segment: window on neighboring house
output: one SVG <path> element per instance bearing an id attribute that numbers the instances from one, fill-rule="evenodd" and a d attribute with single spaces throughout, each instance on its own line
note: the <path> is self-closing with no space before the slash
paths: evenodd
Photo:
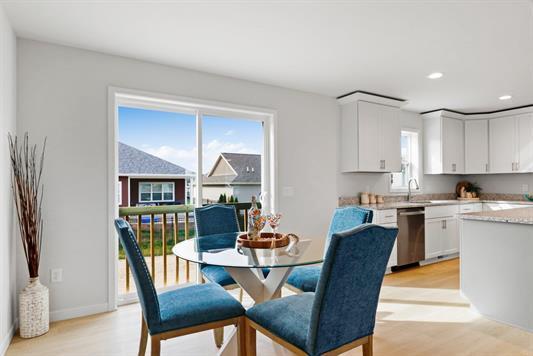
<path id="1" fill-rule="evenodd" d="M 411 178 L 416 179 L 420 186 L 420 162 L 419 139 L 419 133 L 415 131 L 403 130 L 401 132 L 401 171 L 397 172 L 391 173 L 390 190 L 393 191 L 403 192 L 408 190 L 408 183 Z M 417 191 L 416 184 L 412 183 L 411 187 L 412 191 Z"/>
<path id="2" fill-rule="evenodd" d="M 139 192 L 140 202 L 174 202 L 174 182 L 163 182 L 161 183 L 139 183 Z"/>
<path id="3" fill-rule="evenodd" d="M 117 197 L 118 201 L 118 205 L 122 205 L 122 182 L 120 181 L 118 182 Z"/>

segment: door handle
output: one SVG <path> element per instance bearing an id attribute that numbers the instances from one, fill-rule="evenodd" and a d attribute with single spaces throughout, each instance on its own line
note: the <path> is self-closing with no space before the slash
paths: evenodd
<path id="1" fill-rule="evenodd" d="M 418 211 L 420 212 L 416 211 L 418 212 L 401 212 L 397 214 L 400 216 L 408 216 L 419 215 L 423 215 L 426 213 L 423 211 Z"/>

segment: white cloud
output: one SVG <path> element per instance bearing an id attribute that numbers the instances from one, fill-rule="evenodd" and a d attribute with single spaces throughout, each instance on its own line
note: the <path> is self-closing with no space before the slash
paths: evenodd
<path id="1" fill-rule="evenodd" d="M 144 147 L 147 145 L 143 145 L 143 149 L 147 152 L 153 155 L 181 166 L 192 171 L 196 171 L 196 164 L 197 150 L 195 146 L 189 149 L 179 149 L 169 146 L 164 145 L 159 147 Z M 258 153 L 241 142 L 237 143 L 229 142 L 225 142 L 215 139 L 203 145 L 203 170 L 205 174 L 210 170 L 221 152 L 240 153 Z"/>

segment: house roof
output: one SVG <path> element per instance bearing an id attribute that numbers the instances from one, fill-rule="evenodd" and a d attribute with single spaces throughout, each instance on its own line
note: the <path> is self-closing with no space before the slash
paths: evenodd
<path id="1" fill-rule="evenodd" d="M 119 142 L 119 174 L 124 175 L 140 175 L 144 174 L 149 175 L 183 175 L 190 174 L 186 169 L 182 167 L 160 158 L 123 143 Z"/>
<path id="2" fill-rule="evenodd" d="M 210 173 L 204 176 L 204 184 L 261 184 L 261 154 L 221 153 L 210 172 Z M 215 168 L 220 162 L 221 160 L 225 160 L 237 174 L 228 175 L 214 176 L 212 174 Z"/>

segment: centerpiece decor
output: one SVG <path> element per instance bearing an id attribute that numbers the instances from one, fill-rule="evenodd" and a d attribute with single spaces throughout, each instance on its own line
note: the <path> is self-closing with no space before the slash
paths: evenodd
<path id="1" fill-rule="evenodd" d="M 262 215 L 261 211 L 258 207 L 256 197 L 252 196 L 251 208 L 248 213 L 248 229 L 247 233 L 239 235 L 237 240 L 239 245 L 243 247 L 265 249 L 271 249 L 283 247 L 289 245 L 292 238 L 296 243 L 299 239 L 295 234 L 282 234 L 276 232 L 278 226 L 281 218 L 281 214 Z M 273 232 L 262 232 L 267 222 L 268 222 Z"/>
<path id="2" fill-rule="evenodd" d="M 18 220 L 21 239 L 29 272 L 29 283 L 21 292 L 19 296 L 19 317 L 20 337 L 25 338 L 35 337 L 46 333 L 49 329 L 49 293 L 48 288 L 39 282 L 39 267 L 41 254 L 43 221 L 41 211 L 43 196 L 43 188 L 41 181 L 45 154 L 46 138 L 44 141 L 41 153 L 37 154 L 37 145 L 30 145 L 27 132 L 20 143 L 17 137 L 8 136 L 12 172 L 11 179 L 15 208 Z"/>

